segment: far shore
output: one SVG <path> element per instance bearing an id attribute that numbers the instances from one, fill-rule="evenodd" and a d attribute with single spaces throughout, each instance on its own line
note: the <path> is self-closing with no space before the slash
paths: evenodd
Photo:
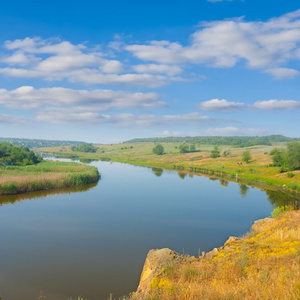
<path id="1" fill-rule="evenodd" d="M 178 150 L 179 144 L 173 143 L 162 143 L 165 150 L 164 155 L 156 155 L 151 152 L 156 143 L 132 143 L 126 144 L 98 145 L 96 153 L 90 153 L 74 151 L 69 147 L 41 148 L 39 151 L 61 157 L 76 159 L 91 159 L 108 160 L 142 166 L 173 170 L 183 173 L 191 174 L 223 179 L 229 181 L 247 184 L 262 189 L 267 189 L 278 190 L 286 192 L 300 193 L 300 170 L 293 171 L 293 177 L 288 177 L 286 172 L 279 173 L 279 167 L 271 167 L 272 159 L 268 153 L 275 147 L 285 147 L 285 143 L 275 143 L 271 146 L 256 146 L 245 148 L 233 148 L 229 146 L 220 146 L 221 151 L 230 149 L 231 154 L 226 157 L 210 158 L 210 152 L 214 146 L 204 145 L 199 147 L 196 151 L 184 154 L 180 154 Z M 242 162 L 242 152 L 248 149 L 251 153 L 251 159 L 248 163 Z"/>

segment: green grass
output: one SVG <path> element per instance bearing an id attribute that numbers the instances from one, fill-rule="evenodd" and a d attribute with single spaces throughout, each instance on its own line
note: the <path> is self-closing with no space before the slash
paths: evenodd
<path id="1" fill-rule="evenodd" d="M 179 170 L 183 172 L 208 176 L 221 177 L 227 180 L 236 181 L 236 174 L 238 174 L 238 181 L 244 183 L 256 186 L 262 185 L 264 188 L 267 184 L 273 188 L 281 188 L 284 184 L 287 189 L 296 192 L 300 192 L 300 171 L 294 171 L 292 177 L 285 172 L 280 174 L 278 167 L 269 167 L 272 162 L 272 158 L 268 153 L 275 147 L 285 147 L 285 143 L 277 143 L 271 146 L 255 146 L 247 148 L 234 148 L 224 145 L 218 147 L 221 154 L 226 150 L 230 149 L 231 154 L 225 157 L 221 157 L 214 159 L 209 157 L 215 145 L 202 145 L 196 144 L 196 151 L 184 154 L 179 154 L 179 143 L 162 143 L 165 155 L 156 155 L 151 152 L 156 143 L 140 143 L 138 144 L 123 144 L 99 145 L 96 153 L 72 152 L 69 147 L 61 148 L 47 148 L 39 149 L 43 152 L 67 156 L 77 155 L 82 158 L 103 159 L 109 159 L 114 161 L 138 165 L 168 169 Z M 242 161 L 242 154 L 246 149 L 251 152 L 251 162 L 240 165 L 236 164 Z"/>

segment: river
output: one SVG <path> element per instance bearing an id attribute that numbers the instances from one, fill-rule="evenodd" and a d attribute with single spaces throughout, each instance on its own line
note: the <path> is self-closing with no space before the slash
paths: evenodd
<path id="1" fill-rule="evenodd" d="M 277 204 L 281 205 L 286 196 L 279 192 L 267 192 L 238 183 L 216 180 L 153 168 L 139 167 L 126 164 L 99 161 L 90 163 L 99 168 L 101 179 L 98 184 L 53 191 L 47 191 L 11 196 L 0 196 L 0 296 L 4 300 L 38 300 L 41 290 L 47 300 L 66 300 L 72 297 L 77 300 L 78 296 L 92 300 L 108 299 L 111 292 L 116 299 L 136 289 L 147 252 L 151 249 L 168 247 L 182 254 L 198 255 L 199 251 L 208 251 L 223 244 L 230 235 L 241 236 L 247 232 L 255 220 L 269 216 Z"/>

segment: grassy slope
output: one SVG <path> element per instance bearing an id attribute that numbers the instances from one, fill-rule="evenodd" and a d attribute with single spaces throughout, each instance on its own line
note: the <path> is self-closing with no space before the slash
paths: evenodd
<path id="1" fill-rule="evenodd" d="M 57 188 L 66 187 L 82 184 L 90 183 L 98 181 L 99 175 L 97 168 L 89 166 L 83 164 L 47 161 L 43 161 L 37 165 L 21 166 L 0 167 L 0 195 L 21 193 L 25 192 Z"/>
<path id="2" fill-rule="evenodd" d="M 97 153 L 88 153 L 72 152 L 69 147 L 59 148 L 45 148 L 41 150 L 51 153 L 55 152 L 61 155 L 77 155 L 84 158 L 88 158 L 101 159 L 106 158 L 116 161 L 147 166 L 164 168 L 169 169 L 177 169 L 183 171 L 194 173 L 202 173 L 206 175 L 214 175 L 227 174 L 226 179 L 231 180 L 235 180 L 237 173 L 240 179 L 252 180 L 255 186 L 259 181 L 273 185 L 281 186 L 284 184 L 289 188 L 300 192 L 300 171 L 294 171 L 295 176 L 292 178 L 288 178 L 286 173 L 279 173 L 279 167 L 268 167 L 272 162 L 272 157 L 267 153 L 275 147 L 284 147 L 284 143 L 278 143 L 271 146 L 256 146 L 247 148 L 251 151 L 252 160 L 247 164 L 239 165 L 236 163 L 242 160 L 242 154 L 246 148 L 232 148 L 229 146 L 220 146 L 221 154 L 224 150 L 231 149 L 231 155 L 228 157 L 220 157 L 216 159 L 209 158 L 210 152 L 215 147 L 211 145 L 205 145 L 197 146 L 197 152 L 189 153 L 181 155 L 178 150 L 179 144 L 173 143 L 163 143 L 166 154 L 160 156 L 152 154 L 153 143 L 141 143 L 139 144 L 100 145 Z M 203 168 L 213 170 L 219 174 L 208 171 L 198 170 L 195 172 L 195 168 Z"/>
<path id="3" fill-rule="evenodd" d="M 252 231 L 242 239 L 226 243 L 213 258 L 182 257 L 180 262 L 166 267 L 160 275 L 151 282 L 150 296 L 145 299 L 226 299 L 300 299 L 300 211 L 288 211 L 269 221 L 265 221 L 256 227 L 256 231 Z"/>

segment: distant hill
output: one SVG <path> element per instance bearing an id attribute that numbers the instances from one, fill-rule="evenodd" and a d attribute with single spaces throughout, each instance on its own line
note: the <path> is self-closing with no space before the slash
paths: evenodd
<path id="1" fill-rule="evenodd" d="M 271 145 L 272 142 L 288 142 L 296 140 L 300 140 L 300 138 L 293 138 L 287 137 L 280 135 L 272 135 L 268 136 L 255 136 L 257 137 L 251 136 L 198 136 L 192 137 L 188 136 L 184 137 L 164 137 L 142 138 L 136 138 L 123 143 L 142 143 L 146 142 L 161 143 L 171 143 L 169 142 L 178 143 L 207 144 L 218 145 L 230 145 L 236 147 L 248 147 L 258 145 Z"/>
<path id="2" fill-rule="evenodd" d="M 71 141 L 51 140 L 36 139 L 10 138 L 1 138 L 0 136 L 0 142 L 8 142 L 16 146 L 19 146 L 31 148 L 49 147 L 64 146 L 77 146 L 83 144 L 84 144 L 84 142 L 76 141 Z"/>

